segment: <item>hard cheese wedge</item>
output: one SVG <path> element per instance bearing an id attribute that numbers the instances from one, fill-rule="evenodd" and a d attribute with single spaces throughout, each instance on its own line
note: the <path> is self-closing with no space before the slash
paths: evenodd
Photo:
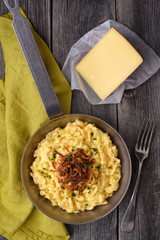
<path id="1" fill-rule="evenodd" d="M 75 68 L 102 100 L 103 100 L 108 96 L 137 68 L 143 61 L 142 57 L 139 54 L 127 40 L 117 31 L 112 27 L 100 40 L 81 61 Z"/>

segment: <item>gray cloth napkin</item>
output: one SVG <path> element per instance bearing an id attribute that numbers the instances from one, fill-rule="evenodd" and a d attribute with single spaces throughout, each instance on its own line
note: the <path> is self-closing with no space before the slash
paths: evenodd
<path id="1" fill-rule="evenodd" d="M 90 103 L 94 105 L 103 104 L 120 103 L 125 89 L 131 89 L 136 88 L 152 76 L 160 67 L 160 58 L 141 38 L 135 33 L 120 23 L 113 20 L 108 20 L 100 25 L 96 27 L 87 33 L 72 46 L 63 66 L 62 71 L 65 76 L 68 80 L 71 86 L 71 90 L 81 90 L 84 94 Z M 80 75 L 74 69 L 77 64 L 91 49 L 103 36 L 108 30 L 113 27 L 124 36 L 140 54 L 143 59 L 143 63 L 123 82 L 112 94 L 102 101 L 92 89 Z"/>

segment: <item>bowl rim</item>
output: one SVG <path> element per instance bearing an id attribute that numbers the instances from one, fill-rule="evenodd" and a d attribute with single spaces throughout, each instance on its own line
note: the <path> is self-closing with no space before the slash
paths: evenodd
<path id="1" fill-rule="evenodd" d="M 94 222 L 103 218 L 109 214 L 114 210 L 115 210 L 120 203 L 121 203 L 127 192 L 131 181 L 132 171 L 132 164 L 130 154 L 127 146 L 125 142 L 121 136 L 115 128 L 114 128 L 109 124 L 103 120 L 97 117 L 95 117 L 91 115 L 75 113 L 76 114 L 72 113 L 73 114 L 67 114 L 56 117 L 52 119 L 51 119 L 40 126 L 33 134 L 29 139 L 23 151 L 22 157 L 21 158 L 20 173 L 23 186 L 24 189 L 28 197 L 34 206 L 35 207 L 44 214 L 48 217 L 54 220 L 67 224 L 74 225 L 85 224 Z M 48 216 L 43 210 L 38 207 L 36 203 L 32 200 L 28 193 L 23 177 L 23 161 L 26 150 L 31 140 L 37 133 L 43 127 L 44 127 L 53 121 L 63 118 L 70 115 L 80 116 L 89 117 L 90 117 L 96 120 L 103 122 L 103 124 L 107 125 L 115 134 L 117 134 L 123 144 L 124 147 L 126 151 L 128 158 L 129 168 L 129 172 L 128 181 L 125 190 L 121 196 L 121 197 L 114 206 L 114 207 L 109 210 L 108 212 L 101 216 L 95 219 L 89 221 L 83 222 L 68 222 L 62 221 L 58 219 L 51 216 Z M 91 210 L 84 210 L 87 211 L 93 211 Z M 58 207 L 60 206 L 56 206 L 54 207 Z M 97 206 L 100 207 L 101 205 Z M 96 206 L 93 208 L 94 209 Z M 69 212 L 68 214 L 70 214 Z"/>

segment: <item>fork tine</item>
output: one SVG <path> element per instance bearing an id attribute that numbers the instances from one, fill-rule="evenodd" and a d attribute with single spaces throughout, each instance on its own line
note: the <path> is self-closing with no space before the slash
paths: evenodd
<path id="1" fill-rule="evenodd" d="M 149 126 L 145 137 L 144 144 L 144 148 L 146 151 L 147 145 L 147 144 L 150 134 L 152 125 L 149 121 Z"/>
<path id="2" fill-rule="evenodd" d="M 144 146 L 144 144 L 143 144 L 145 139 L 146 139 L 147 130 L 149 123 L 148 119 L 146 119 L 146 123 L 144 127 L 143 131 L 139 145 L 139 149 L 143 150 Z"/>
<path id="3" fill-rule="evenodd" d="M 139 146 L 140 139 L 142 131 L 145 125 L 146 119 L 146 117 L 145 117 L 141 126 L 141 128 L 138 135 L 136 143 L 136 148 L 140 147 Z"/>
<path id="4" fill-rule="evenodd" d="M 146 137 L 148 125 L 149 123 L 149 122 L 146 118 L 146 121 L 144 122 L 146 122 L 143 129 L 141 133 L 142 134 L 139 145 L 139 149 L 143 150 L 144 143 L 143 145 L 144 141 L 145 137 Z"/>
<path id="5" fill-rule="evenodd" d="M 155 125 L 153 122 L 153 120 L 150 125 L 150 128 L 147 134 L 145 141 L 145 145 L 144 146 L 146 151 L 149 151 L 150 146 L 153 134 Z M 147 142 L 148 139 L 148 144 Z"/>

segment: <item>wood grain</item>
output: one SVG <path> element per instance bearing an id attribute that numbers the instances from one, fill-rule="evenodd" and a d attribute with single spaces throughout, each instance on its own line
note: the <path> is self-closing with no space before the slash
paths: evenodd
<path id="1" fill-rule="evenodd" d="M 118 105 L 118 128 L 120 133 L 126 142 L 130 150 L 133 164 L 133 172 L 131 184 L 128 192 L 123 202 L 119 207 L 119 239 L 127 240 L 136 239 L 158 240 L 160 235 L 160 230 L 158 226 L 160 226 L 160 173 L 159 148 L 160 138 L 159 140 L 160 131 L 159 127 L 160 122 L 159 118 L 160 114 L 160 110 L 158 106 L 160 101 L 159 91 L 160 87 L 160 70 L 150 79 L 141 86 L 136 89 L 125 92 L 122 103 Z M 126 25 L 133 30 L 148 44 L 160 55 L 160 34 L 159 27 L 160 21 L 159 17 L 160 13 L 160 2 L 152 0 L 144 1 L 119 0 L 116 5 L 117 15 L 117 20 Z M 136 215 L 135 230 L 131 233 L 123 233 L 120 229 L 120 224 L 131 196 L 135 182 L 138 166 L 138 161 L 134 155 L 134 147 L 140 126 L 145 116 L 155 120 L 156 122 L 156 127 L 149 157 L 144 163 L 138 194 Z"/>
<path id="2" fill-rule="evenodd" d="M 81 37 L 90 30 L 103 22 L 108 19 L 115 19 L 115 5 L 114 0 L 110 0 L 106 1 L 102 0 L 96 1 L 98 0 L 80 0 L 82 1 L 76 0 L 71 0 L 59 1 L 53 0 L 52 7 L 52 49 L 54 54 L 61 68 L 67 55 L 72 45 Z"/>
<path id="3" fill-rule="evenodd" d="M 27 16 L 31 22 L 33 26 L 36 31 L 42 38 L 47 44 L 51 49 L 51 1 L 47 0 L 40 0 L 42 1 L 37 0 L 31 1 L 33 0 L 21 0 L 20 4 L 22 8 L 25 12 Z"/>
<path id="4" fill-rule="evenodd" d="M 5 14 L 8 13 L 8 9 L 7 8 L 4 4 L 3 1 L 0 1 L 0 16 Z"/>

